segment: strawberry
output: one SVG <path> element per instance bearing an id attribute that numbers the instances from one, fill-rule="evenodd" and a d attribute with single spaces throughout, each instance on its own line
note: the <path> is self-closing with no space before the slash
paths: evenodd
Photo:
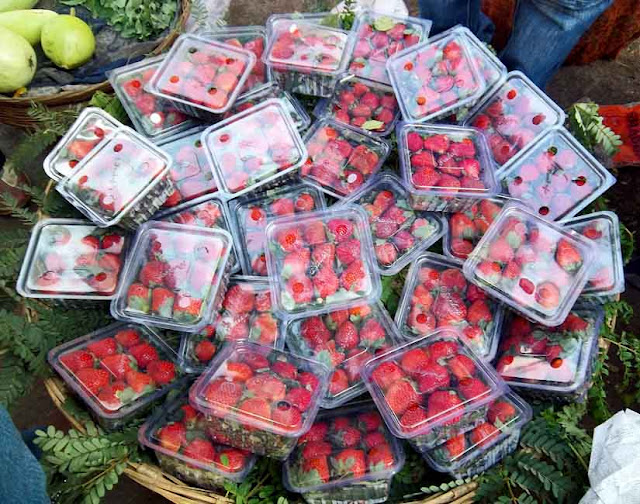
<path id="1" fill-rule="evenodd" d="M 490 308 L 485 300 L 476 300 L 468 307 L 467 314 L 467 320 L 470 324 L 477 325 L 487 324 L 493 320 Z"/>
<path id="2" fill-rule="evenodd" d="M 214 462 L 216 455 L 214 446 L 207 440 L 199 438 L 195 438 L 186 445 L 182 453 L 185 458 L 208 464 L 210 464 Z"/>
<path id="3" fill-rule="evenodd" d="M 371 374 L 372 379 L 378 386 L 384 390 L 386 390 L 394 383 L 402 379 L 405 375 L 399 366 L 395 362 L 389 361 L 380 363 Z"/>
<path id="4" fill-rule="evenodd" d="M 359 342 L 359 338 L 358 331 L 355 325 L 351 321 L 346 321 L 339 327 L 335 335 L 336 344 L 345 349 L 349 349 L 353 348 L 357 346 Z"/>
<path id="5" fill-rule="evenodd" d="M 172 452 L 177 452 L 181 447 L 187 443 L 186 432 L 186 428 L 184 424 L 180 422 L 172 422 L 159 429 L 156 435 L 157 436 L 162 447 Z"/>
<path id="6" fill-rule="evenodd" d="M 430 166 L 424 166 L 426 167 L 421 167 L 415 170 L 412 175 L 412 183 L 416 188 L 427 189 L 435 187 L 440 179 L 440 175 Z M 416 164 L 417 162 L 416 156 L 412 156 L 412 164 L 415 160 Z"/>
<path id="7" fill-rule="evenodd" d="M 331 444 L 325 441 L 311 441 L 306 443 L 301 453 L 303 459 L 306 460 L 313 459 L 319 457 L 325 457 L 331 454 L 333 450 L 333 448 Z"/>
<path id="8" fill-rule="evenodd" d="M 128 355 L 120 354 L 111 355 L 105 356 L 100 362 L 101 367 L 108 371 L 118 380 L 124 379 L 126 371 L 132 368 L 132 361 Z"/>
<path id="9" fill-rule="evenodd" d="M 249 379 L 245 384 L 246 388 L 256 396 L 267 399 L 271 401 L 278 401 L 283 399 L 286 394 L 286 385 L 279 379 L 277 377 L 266 374 L 259 374 Z"/>
<path id="10" fill-rule="evenodd" d="M 348 265 L 352 263 L 357 260 L 360 256 L 360 241 L 356 239 L 349 239 L 338 244 L 335 250 L 337 259 L 344 265 Z"/>
<path id="11" fill-rule="evenodd" d="M 400 419 L 400 423 L 403 428 L 405 432 L 410 432 L 419 428 L 424 425 L 425 422 L 428 421 L 429 417 L 427 413 L 422 407 L 418 405 L 414 405 L 406 410 Z"/>
<path id="12" fill-rule="evenodd" d="M 451 414 L 455 412 L 462 412 L 463 408 L 463 403 L 455 391 L 447 390 L 437 390 L 428 397 L 427 404 L 427 414 L 430 419 L 434 420 L 439 416 Z M 461 417 L 459 416 L 455 416 L 447 421 L 444 425 L 452 425 L 459 422 Z"/>
<path id="13" fill-rule="evenodd" d="M 458 389 L 463 397 L 469 400 L 474 400 L 480 398 L 488 392 L 489 392 L 489 388 L 480 379 L 474 378 L 463 378 L 458 385 Z"/>
<path id="14" fill-rule="evenodd" d="M 332 335 L 325 325 L 321 317 L 317 316 L 306 318 L 301 324 L 300 329 L 302 338 L 313 348 L 320 346 L 328 342 Z"/>
<path id="15" fill-rule="evenodd" d="M 133 356 L 136 361 L 139 368 L 142 369 L 146 369 L 149 363 L 153 361 L 158 360 L 159 358 L 156 348 L 148 342 L 144 342 L 129 348 L 129 352 L 131 356 Z"/>
<path id="16" fill-rule="evenodd" d="M 92 368 L 94 364 L 94 358 L 91 354 L 84 350 L 78 350 L 73 352 L 68 353 L 60 357 L 60 362 L 72 373 L 76 373 L 78 370 L 86 368 Z"/>
<path id="17" fill-rule="evenodd" d="M 253 371 L 251 367 L 247 364 L 243 362 L 226 362 L 226 377 L 231 379 L 232 381 L 240 383 L 245 382 L 253 376 Z"/>
<path id="18" fill-rule="evenodd" d="M 360 413 L 357 417 L 357 421 L 361 428 L 368 432 L 372 432 L 377 430 L 382 425 L 382 421 L 380 416 L 377 411 L 372 411 L 368 412 Z"/>
<path id="19" fill-rule="evenodd" d="M 446 360 L 451 357 L 452 357 L 458 353 L 458 346 L 456 342 L 450 341 L 437 341 L 429 346 L 427 350 L 430 356 L 431 362 L 441 364 Z"/>
<path id="20" fill-rule="evenodd" d="M 415 348 L 405 352 L 402 356 L 401 362 L 400 364 L 403 370 L 412 377 L 417 377 L 421 375 L 423 371 L 429 367 L 429 356 L 422 348 Z"/>
<path id="21" fill-rule="evenodd" d="M 354 230 L 353 223 L 346 219 L 331 219 L 327 224 L 328 229 L 331 234 L 335 237 L 335 241 L 339 243 L 348 240 L 352 237 Z"/>
<path id="22" fill-rule="evenodd" d="M 344 270 L 340 276 L 340 283 L 342 287 L 350 291 L 360 292 L 365 290 L 368 280 L 364 270 L 364 264 L 360 259 L 353 262 Z"/>
<path id="23" fill-rule="evenodd" d="M 315 246 L 312 251 L 311 258 L 315 264 L 322 267 L 323 266 L 333 267 L 333 265 L 336 253 L 336 248 L 334 244 L 328 243 L 322 243 Z"/>
<path id="24" fill-rule="evenodd" d="M 137 371 L 133 369 L 130 369 L 125 372 L 125 380 L 129 387 L 137 394 L 142 394 L 153 390 L 154 386 L 152 378 L 148 375 L 142 372 Z"/>
<path id="25" fill-rule="evenodd" d="M 458 381 L 468 378 L 472 377 L 475 371 L 475 365 L 472 359 L 462 354 L 457 354 L 447 361 L 447 365 L 452 374 L 455 376 Z"/>
<path id="26" fill-rule="evenodd" d="M 373 318 L 370 318 L 361 326 L 359 335 L 360 337 L 360 346 L 365 346 L 369 348 L 378 348 L 385 342 L 386 332 L 385 330 L 379 322 Z"/>
<path id="27" fill-rule="evenodd" d="M 238 472 L 242 470 L 246 462 L 245 452 L 232 448 L 228 448 L 215 454 L 215 462 L 223 467 L 230 472 Z"/>
<path id="28" fill-rule="evenodd" d="M 397 381 L 391 384 L 385 393 L 385 399 L 391 410 L 397 415 L 401 415 L 410 407 L 419 404 L 420 397 L 409 380 L 403 379 L 404 380 Z"/>
<path id="29" fill-rule="evenodd" d="M 166 318 L 173 318 L 174 295 L 172 291 L 165 288 L 157 287 L 153 289 L 152 293 L 151 312 L 161 317 Z"/>
<path id="30" fill-rule="evenodd" d="M 494 285 L 498 284 L 501 278 L 502 274 L 502 269 L 499 263 L 490 261 L 484 261 L 479 263 L 476 270 L 476 274 L 482 279 L 489 284 Z"/>
<path id="31" fill-rule="evenodd" d="M 368 458 L 369 470 L 372 472 L 387 470 L 391 468 L 395 465 L 395 458 L 393 453 L 388 444 L 382 444 L 371 449 L 368 454 Z"/>
<path id="32" fill-rule="evenodd" d="M 300 437 L 298 441 L 298 445 L 308 442 L 323 441 L 328 431 L 328 427 L 326 423 L 319 421 L 315 421 L 307 433 Z"/>
<path id="33" fill-rule="evenodd" d="M 313 286 L 311 281 L 306 275 L 297 275 L 291 277 L 286 284 L 286 291 L 293 299 L 296 304 L 303 304 L 310 303 L 313 298 Z"/>
<path id="34" fill-rule="evenodd" d="M 505 264 L 511 261 L 514 256 L 514 252 L 510 244 L 507 239 L 503 238 L 499 238 L 496 240 L 491 242 L 489 246 L 488 257 L 490 260 Z"/>
<path id="35" fill-rule="evenodd" d="M 473 221 L 463 213 L 454 213 L 449 219 L 450 232 L 452 237 L 472 240 L 475 236 L 475 231 Z"/>
<path id="36" fill-rule="evenodd" d="M 467 317 L 467 307 L 459 294 L 455 292 L 451 292 L 442 290 L 438 296 L 434 304 L 433 311 L 438 321 L 439 326 L 459 324 L 461 322 Z"/>
<path id="37" fill-rule="evenodd" d="M 329 435 L 334 445 L 344 448 L 349 448 L 357 446 L 360 442 L 362 436 L 360 430 L 351 426 L 347 426 L 343 428 Z"/>
<path id="38" fill-rule="evenodd" d="M 300 249 L 304 247 L 304 243 L 303 232 L 301 228 L 290 228 L 284 230 L 280 232 L 276 238 L 281 249 L 286 252 L 291 252 Z"/>
<path id="39" fill-rule="evenodd" d="M 366 447 L 369 449 L 379 445 L 386 444 L 387 440 L 385 436 L 382 432 L 378 431 L 373 431 L 375 432 L 370 432 L 363 437 L 363 441 Z"/>
<path id="40" fill-rule="evenodd" d="M 446 452 L 448 460 L 454 460 L 463 454 L 466 450 L 466 439 L 464 434 L 460 434 L 456 436 L 447 440 L 443 448 Z"/>
<path id="41" fill-rule="evenodd" d="M 366 473 L 365 453 L 361 450 L 351 448 L 347 448 L 332 457 L 332 466 L 337 476 L 342 477 L 349 477 L 360 478 Z"/>
<path id="42" fill-rule="evenodd" d="M 313 285 L 319 298 L 326 298 L 336 293 L 339 286 L 339 279 L 331 266 L 323 266 L 316 274 L 313 278 Z"/>
<path id="43" fill-rule="evenodd" d="M 108 372 L 102 369 L 82 368 L 75 373 L 75 378 L 93 395 L 97 395 L 101 388 L 106 386 L 109 384 L 110 376 Z"/>
<path id="44" fill-rule="evenodd" d="M 442 154 L 446 153 L 449 148 L 450 144 L 449 137 L 443 134 L 436 134 L 428 136 L 424 140 L 424 148 L 438 154 Z"/>
<path id="45" fill-rule="evenodd" d="M 450 268 L 441 272 L 440 277 L 440 285 L 443 290 L 452 290 L 460 292 L 464 291 L 467 287 L 467 283 L 461 270 L 454 268 Z"/>
<path id="46" fill-rule="evenodd" d="M 139 273 L 139 280 L 144 286 L 151 287 L 162 286 L 166 272 L 166 264 L 159 261 L 151 260 L 144 264 Z"/>
<path id="47" fill-rule="evenodd" d="M 328 482 L 330 478 L 330 471 L 327 459 L 327 457 L 323 456 L 322 457 L 312 458 L 310 459 L 304 458 L 302 464 L 305 475 L 305 481 L 309 481 L 311 485 L 315 483 L 319 484 Z"/>
<path id="48" fill-rule="evenodd" d="M 124 348 L 128 348 L 137 344 L 140 342 L 140 338 L 139 333 L 135 329 L 127 328 L 128 329 L 123 329 L 117 332 L 114 337 L 118 344 Z"/>
<path id="49" fill-rule="evenodd" d="M 203 394 L 208 403 L 214 404 L 218 407 L 234 406 L 242 396 L 243 388 L 241 384 L 234 382 L 228 381 L 222 378 L 218 378 L 207 385 Z"/>
<path id="50" fill-rule="evenodd" d="M 272 364 L 271 368 L 271 372 L 275 373 L 284 379 L 291 380 L 296 380 L 298 372 L 297 368 L 292 364 L 288 362 L 282 361 L 277 361 Z"/>
<path id="51" fill-rule="evenodd" d="M 311 392 L 306 389 L 301 387 L 291 388 L 285 397 L 285 400 L 301 411 L 306 411 L 311 403 L 312 396 Z"/>
<path id="52" fill-rule="evenodd" d="M 485 422 L 474 428 L 469 435 L 470 441 L 476 446 L 484 446 L 500 434 L 500 430 L 498 430 L 495 426 Z"/>
<path id="53" fill-rule="evenodd" d="M 270 206 L 271 212 L 276 215 L 281 216 L 291 215 L 295 213 L 294 203 L 291 199 L 287 198 L 278 198 L 273 201 Z"/>
<path id="54" fill-rule="evenodd" d="M 161 385 L 167 384 L 173 381 L 176 375 L 175 366 L 171 361 L 156 360 L 149 363 L 147 370 L 148 374 L 156 384 Z"/>
<path id="55" fill-rule="evenodd" d="M 557 246 L 555 258 L 557 263 L 566 271 L 572 273 L 578 270 L 582 265 L 582 258 L 580 253 L 574 246 L 564 239 L 560 239 Z"/>
<path id="56" fill-rule="evenodd" d="M 123 401 L 121 400 L 122 394 L 126 387 L 126 384 L 122 381 L 117 381 L 107 385 L 101 389 L 97 397 L 104 408 L 112 410 L 118 410 L 122 405 Z"/>
<path id="57" fill-rule="evenodd" d="M 197 359 L 201 362 L 208 362 L 212 359 L 216 352 L 217 348 L 211 341 L 207 340 L 203 340 L 198 342 L 194 350 L 194 353 Z"/>
<path id="58" fill-rule="evenodd" d="M 450 383 L 450 378 L 449 373 L 445 367 L 433 362 L 432 362 L 423 368 L 421 374 L 417 377 L 418 383 L 418 389 L 420 393 L 429 394 L 441 388 L 447 388 Z"/>
<path id="59" fill-rule="evenodd" d="M 255 293 L 247 284 L 234 284 L 227 291 L 222 305 L 225 310 L 235 314 L 239 314 L 248 313 L 252 311 L 254 307 Z"/>
<path id="60" fill-rule="evenodd" d="M 487 299 L 486 293 L 474 284 L 469 284 L 467 289 L 466 296 L 467 300 L 472 303 L 478 300 L 483 300 Z"/>
<path id="61" fill-rule="evenodd" d="M 499 400 L 492 403 L 489 408 L 487 415 L 487 420 L 492 424 L 498 426 L 503 425 L 514 418 L 517 412 L 514 406 L 508 402 Z M 498 421 L 500 425 L 497 425 Z"/>
<path id="62" fill-rule="evenodd" d="M 536 302 L 545 308 L 553 309 L 557 307 L 560 301 L 560 291 L 556 285 L 549 281 L 550 282 L 544 282 L 538 285 L 536 289 L 535 296 Z"/>
<path id="63" fill-rule="evenodd" d="M 302 416 L 300 412 L 296 407 L 285 402 L 278 402 L 271 413 L 271 419 L 274 424 L 279 424 L 280 427 L 286 430 L 295 431 L 299 429 L 302 424 Z"/>

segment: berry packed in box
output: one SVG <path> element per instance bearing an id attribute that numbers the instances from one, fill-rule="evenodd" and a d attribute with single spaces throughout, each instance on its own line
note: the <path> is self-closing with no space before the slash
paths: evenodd
<path id="1" fill-rule="evenodd" d="M 431 21 L 413 17 L 396 16 L 365 9 L 357 14 L 352 31 L 356 34 L 348 73 L 382 83 L 390 83 L 386 68 L 386 62 L 390 57 L 403 50 L 427 40 L 432 25 Z"/>
<path id="2" fill-rule="evenodd" d="M 120 127 L 121 123 L 100 108 L 92 107 L 87 107 L 81 113 L 65 134 L 44 159 L 43 166 L 45 172 L 52 180 L 59 181 L 73 173 L 81 160 L 116 129 Z"/>
<path id="3" fill-rule="evenodd" d="M 218 42 L 192 34 L 182 34 L 174 43 L 158 69 L 148 84 L 149 91 L 155 95 L 169 100 L 178 108 L 187 114 L 205 120 L 216 120 L 216 116 L 225 112 L 232 106 L 250 75 L 256 62 L 256 56 L 251 52 L 232 45 Z"/>
<path id="4" fill-rule="evenodd" d="M 87 221 L 76 219 L 47 219 L 41 221 L 33 228 L 29 244 L 16 285 L 17 291 L 23 296 L 44 299 L 67 306 L 73 300 L 109 300 L 113 298 L 121 276 L 122 265 L 126 254 L 128 239 L 119 228 L 101 229 Z M 74 307 L 94 308 L 94 304 L 74 303 Z"/>
<path id="5" fill-rule="evenodd" d="M 131 129 L 121 126 L 106 139 L 88 153 L 70 174 L 57 184 L 57 189 L 65 199 L 98 226 L 105 227 L 117 225 L 133 230 L 146 221 L 158 210 L 173 190 L 173 184 L 168 175 L 172 162 L 171 158 L 163 151 Z"/>
<path id="6" fill-rule="evenodd" d="M 281 321 L 275 314 L 272 306 L 269 286 L 267 280 L 244 277 L 233 277 L 230 282 L 221 307 L 215 319 L 214 323 L 209 325 L 200 333 L 183 335 L 180 348 L 180 355 L 188 370 L 203 371 L 225 342 L 247 340 L 275 348 L 283 348 L 285 340 Z"/>
<path id="7" fill-rule="evenodd" d="M 203 414 L 197 411 L 190 405 L 186 396 L 180 396 L 153 414 L 140 429 L 138 438 L 141 445 L 154 451 L 161 468 L 172 475 L 201 488 L 212 489 L 223 488 L 225 484 L 230 482 L 239 483 L 243 481 L 254 466 L 256 457 L 248 452 L 219 443 L 208 435 L 206 427 L 207 423 Z"/>
<path id="8" fill-rule="evenodd" d="M 443 327 L 430 334 L 376 356 L 365 364 L 362 373 L 364 381 L 389 429 L 395 436 L 406 439 L 419 453 L 432 448 L 461 433 L 471 429 L 483 421 L 488 409 L 488 403 L 505 393 L 506 385 L 493 369 L 478 358 L 463 341 L 461 333 L 453 327 Z"/>
<path id="9" fill-rule="evenodd" d="M 53 368 L 89 409 L 100 425 L 108 429 L 118 429 L 131 420 L 146 415 L 154 402 L 180 383 L 180 368 L 176 365 L 177 356 L 170 347 L 165 344 L 155 331 L 147 327 L 130 324 L 116 323 L 87 335 L 63 344 L 51 350 L 48 355 L 48 361 Z"/>
<path id="10" fill-rule="evenodd" d="M 308 315 L 325 313 L 337 309 L 349 308 L 359 304 L 377 301 L 381 294 L 381 281 L 375 266 L 371 236 L 365 210 L 354 206 L 344 206 L 339 208 L 310 213 L 300 216 L 280 218 L 268 224 L 266 230 L 267 244 L 267 265 L 273 301 L 278 311 L 286 317 L 295 318 Z"/>
<path id="11" fill-rule="evenodd" d="M 262 190 L 284 185 L 295 177 L 297 169 L 307 160 L 307 152 L 305 146 L 282 101 L 278 99 L 269 99 L 256 106 L 228 118 L 210 127 L 203 133 L 202 138 L 219 189 L 227 194 L 238 196 L 258 188 Z"/>
<path id="12" fill-rule="evenodd" d="M 391 133 L 400 113 L 393 90 L 390 86 L 363 78 L 356 77 L 352 75 L 347 75 L 340 78 L 330 98 L 319 101 L 313 111 L 314 115 L 320 118 L 327 117 L 341 123 L 347 124 L 373 135 L 387 136 Z"/>
<path id="13" fill-rule="evenodd" d="M 395 320 L 402 336 L 406 339 L 414 339 L 431 333 L 437 328 L 448 326 L 456 327 L 462 335 L 464 340 L 477 356 L 489 363 L 494 357 L 497 349 L 503 315 L 502 306 L 496 301 L 488 297 L 486 293 L 466 280 L 458 263 L 441 255 L 427 252 L 416 259 L 408 273 L 396 315 Z"/>
<path id="14" fill-rule="evenodd" d="M 146 136 L 155 139 L 176 133 L 194 125 L 184 113 L 176 108 L 169 100 L 158 98 L 144 89 L 162 63 L 163 55 L 152 58 L 145 59 L 136 63 L 118 68 L 109 73 L 109 80 L 119 100 L 137 131 Z"/>
<path id="15" fill-rule="evenodd" d="M 305 141 L 308 157 L 300 170 L 303 179 L 315 185 L 328 194 L 339 199 L 349 195 L 369 181 L 381 168 L 390 151 L 390 144 L 383 140 L 361 132 L 353 128 L 329 119 L 321 119 L 314 124 L 305 136 Z"/>
<path id="16" fill-rule="evenodd" d="M 249 342 L 234 342 L 224 347 L 213 360 L 211 364 L 190 389 L 190 402 L 193 407 L 207 415 L 207 433 L 214 440 L 261 455 L 284 460 L 294 448 L 299 438 L 309 430 L 315 418 L 322 398 L 326 393 L 329 370 L 320 363 L 279 350 Z"/>
<path id="17" fill-rule="evenodd" d="M 287 321 L 285 330 L 287 347 L 294 353 L 322 362 L 332 371 L 328 391 L 321 404 L 323 408 L 334 408 L 366 392 L 360 373 L 362 367 L 367 360 L 397 344 L 400 340 L 395 325 L 380 302 L 369 305 L 360 305 L 347 309 L 336 310 L 323 315 L 318 315 Z"/>
<path id="18" fill-rule="evenodd" d="M 532 323 L 519 315 L 513 314 L 506 319 L 495 368 L 508 384 L 520 393 L 536 398 L 565 402 L 584 401 L 590 384 L 598 346 L 597 340 L 604 317 L 603 308 L 595 306 L 576 306 L 561 324 L 552 328 Z"/>
<path id="19" fill-rule="evenodd" d="M 462 479 L 471 477 L 484 471 L 497 463 L 516 448 L 522 427 L 532 418 L 532 412 L 531 407 L 513 392 L 509 392 L 490 403 L 484 421 L 472 429 L 456 436 L 423 454 L 428 464 L 436 471 L 450 473 L 453 477 Z"/>
<path id="20" fill-rule="evenodd" d="M 269 190 L 263 193 L 249 194 L 229 201 L 229 210 L 234 220 L 237 231 L 240 257 L 244 274 L 255 276 L 267 276 L 266 249 L 267 245 L 265 231 L 268 222 L 278 217 L 295 216 L 306 213 L 325 209 L 325 200 L 322 192 L 316 188 L 309 185 L 297 182 L 280 188 Z"/>
<path id="21" fill-rule="evenodd" d="M 413 210 L 409 204 L 409 194 L 400 181 L 394 174 L 387 172 L 377 174 L 372 180 L 371 184 L 360 189 L 344 200 L 342 204 L 357 204 L 367 212 L 373 240 L 378 269 L 381 275 L 396 275 L 418 255 L 439 240 L 445 232 L 446 225 L 440 215 L 425 211 Z"/>
<path id="22" fill-rule="evenodd" d="M 404 465 L 404 453 L 397 439 L 390 434 L 372 402 L 356 404 L 328 412 L 321 412 L 309 431 L 300 438 L 296 447 L 283 466 L 283 481 L 288 490 L 302 494 L 307 504 L 348 504 L 352 503 L 373 504 L 385 501 L 389 498 L 391 479 Z"/>
<path id="23" fill-rule="evenodd" d="M 465 261 L 463 269 L 465 277 L 494 297 L 531 319 L 548 326 L 558 325 L 565 319 L 588 280 L 597 250 L 592 242 L 576 233 L 550 223 L 517 205 L 510 204 L 503 209 L 487 232 Z"/>
<path id="24" fill-rule="evenodd" d="M 468 210 L 477 200 L 493 197 L 498 191 L 498 184 L 495 178 L 494 168 L 489 155 L 485 138 L 478 129 L 455 126 L 449 126 L 403 123 L 397 127 L 398 151 L 402 176 L 406 186 L 410 192 L 410 202 L 413 208 L 421 210 L 454 212 Z"/>
<path id="25" fill-rule="evenodd" d="M 267 26 L 269 43 L 262 60 L 271 70 L 274 80 L 284 89 L 291 92 L 315 96 L 330 96 L 339 75 L 344 72 L 348 64 L 351 39 L 349 32 L 336 28 L 321 25 L 318 16 L 312 16 L 307 19 L 305 15 L 296 14 L 274 15 L 267 20 Z"/>
<path id="26" fill-rule="evenodd" d="M 499 178 L 502 185 L 503 192 L 509 196 L 517 199 L 537 214 L 551 221 L 575 215 L 580 212 L 615 183 L 615 178 L 585 149 L 575 140 L 567 130 L 562 128 L 549 131 L 507 168 L 500 172 Z"/>
<path id="27" fill-rule="evenodd" d="M 435 42 L 429 41 L 416 45 L 396 54 L 387 61 L 387 70 L 405 121 L 422 122 L 443 117 L 478 99 L 485 90 L 485 84 L 471 58 L 466 37 L 453 33 L 443 37 L 437 37 Z"/>
<path id="28" fill-rule="evenodd" d="M 232 245 L 231 234 L 221 229 L 210 229 L 171 223 L 151 221 L 139 229 L 124 274 L 124 278 L 111 305 L 111 314 L 118 319 L 186 332 L 197 332 L 210 323 L 224 296 L 231 268 L 230 255 Z"/>

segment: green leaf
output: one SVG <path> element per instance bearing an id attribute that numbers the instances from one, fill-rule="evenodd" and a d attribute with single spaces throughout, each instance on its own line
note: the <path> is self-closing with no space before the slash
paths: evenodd
<path id="1" fill-rule="evenodd" d="M 373 24 L 375 29 L 378 31 L 382 31 L 386 32 L 392 28 L 396 25 L 395 21 L 391 18 L 386 16 L 382 16 L 375 19 Z"/>
<path id="2" fill-rule="evenodd" d="M 366 130 L 371 131 L 381 130 L 384 126 L 384 122 L 376 120 L 368 120 L 363 123 L 362 128 Z"/>

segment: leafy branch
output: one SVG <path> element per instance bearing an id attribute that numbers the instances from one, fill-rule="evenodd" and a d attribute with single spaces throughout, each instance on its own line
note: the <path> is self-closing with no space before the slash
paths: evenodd
<path id="1" fill-rule="evenodd" d="M 576 103 L 570 107 L 568 114 L 569 125 L 572 132 L 580 142 L 588 149 L 593 151 L 597 146 L 601 146 L 605 153 L 609 156 L 613 156 L 617 151 L 622 142 L 621 137 L 603 123 L 603 119 L 598 113 L 599 107 L 596 103 L 590 102 Z"/>

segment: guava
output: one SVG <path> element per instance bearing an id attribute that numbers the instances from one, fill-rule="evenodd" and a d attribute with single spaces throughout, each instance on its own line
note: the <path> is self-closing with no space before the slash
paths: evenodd
<path id="1" fill-rule="evenodd" d="M 37 67 L 37 61 L 35 52 L 33 48 L 26 39 L 7 29 L 0 26 L 0 93 L 12 93 L 22 87 L 26 87 L 32 80 Z"/>
<path id="2" fill-rule="evenodd" d="M 74 16 L 73 12 L 69 15 L 58 15 L 43 26 L 41 36 L 41 46 L 47 57 L 57 66 L 66 69 L 73 69 L 78 67 L 90 60 L 95 50 L 95 39 L 91 29 L 85 22 Z"/>

